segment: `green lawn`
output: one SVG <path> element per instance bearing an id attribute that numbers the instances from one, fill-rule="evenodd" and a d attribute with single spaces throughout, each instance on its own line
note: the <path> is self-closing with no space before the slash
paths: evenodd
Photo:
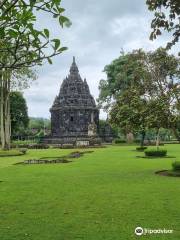
<path id="1" fill-rule="evenodd" d="M 180 178 L 167 177 L 154 175 L 154 171 L 171 168 L 172 161 L 176 160 L 180 160 L 180 145 L 167 145 L 168 155 L 177 158 L 155 159 L 136 158 L 144 154 L 133 151 L 136 146 L 114 146 L 95 150 L 90 154 L 85 154 L 82 158 L 76 159 L 71 163 L 65 164 L 43 165 L 12 165 L 26 159 L 66 155 L 74 150 L 30 150 L 26 155 L 18 157 L 8 157 L 0 158 L 0 240 L 74 240 L 78 239 L 91 240 L 121 240 L 138 239 L 134 233 L 134 229 L 138 226 L 155 229 L 162 228 L 173 229 L 175 233 L 168 235 L 151 235 L 140 237 L 140 239 L 171 239 L 176 240 L 180 239 Z"/>

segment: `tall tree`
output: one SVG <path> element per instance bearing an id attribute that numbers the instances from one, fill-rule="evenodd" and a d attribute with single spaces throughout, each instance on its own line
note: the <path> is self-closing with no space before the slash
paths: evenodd
<path id="1" fill-rule="evenodd" d="M 69 24 L 69 21 L 63 14 L 65 10 L 61 6 L 61 0 L 30 0 L 26 1 L 22 0 L 8 0 L 0 2 L 0 51 L 1 55 L 0 60 L 0 96 L 1 105 L 0 103 L 1 119 L 1 130 L 2 148 L 8 149 L 10 145 L 10 105 L 9 98 L 11 86 L 12 73 L 17 69 L 28 68 L 37 65 L 42 65 L 43 60 L 47 60 L 51 65 L 52 61 L 51 58 L 63 52 L 66 48 L 62 47 L 59 39 L 51 39 L 49 30 L 46 28 L 40 30 L 35 28 L 35 24 L 39 16 L 43 13 L 47 14 L 48 17 L 52 17 L 58 20 L 58 24 L 62 27 L 66 24 Z M 38 10 L 40 14 L 37 13 Z"/>
<path id="2" fill-rule="evenodd" d="M 10 106 L 11 108 L 10 101 L 10 97 L 11 91 L 16 90 L 27 88 L 29 86 L 29 82 L 36 79 L 36 74 L 34 70 L 26 68 L 21 68 L 23 69 L 17 69 L 13 71 L 10 79 L 9 75 L 6 81 L 1 81 L 0 91 L 1 93 L 0 101 L 0 105 L 1 121 L 0 129 L 1 131 L 1 140 L 2 148 L 4 149 L 8 149 L 10 148 L 11 130 L 11 118 L 10 111 L 11 113 Z"/>
<path id="3" fill-rule="evenodd" d="M 123 130 L 124 134 L 128 134 L 129 132 L 133 132 L 135 135 L 137 132 L 141 134 L 141 146 L 143 147 L 146 134 L 147 126 L 148 106 L 148 102 L 147 100 L 142 98 L 137 90 L 130 88 L 129 89 L 124 91 L 117 99 L 113 104 L 111 109 L 110 112 L 110 122 L 113 126 L 121 128 Z"/>
<path id="4" fill-rule="evenodd" d="M 14 135 L 18 133 L 20 131 L 24 130 L 28 127 L 29 119 L 28 114 L 28 110 L 25 98 L 24 98 L 22 93 L 20 92 L 11 92 L 10 95 L 10 108 L 11 122 L 11 126 L 12 134 Z"/>
<path id="5" fill-rule="evenodd" d="M 169 55 L 165 49 L 160 48 L 153 52 L 144 52 L 141 50 L 137 50 L 130 53 L 121 55 L 120 58 L 114 61 L 109 65 L 104 68 L 107 73 L 107 80 L 102 80 L 100 83 L 100 95 L 99 99 L 100 103 L 109 103 L 114 102 L 112 109 L 110 107 L 111 113 L 111 122 L 119 124 L 125 127 L 137 129 L 138 125 L 141 129 L 141 130 L 147 127 L 152 127 L 157 129 L 157 142 L 158 144 L 159 129 L 162 127 L 167 127 L 175 130 L 176 123 L 179 115 L 180 81 L 179 83 L 180 75 L 180 60 L 173 55 Z"/>

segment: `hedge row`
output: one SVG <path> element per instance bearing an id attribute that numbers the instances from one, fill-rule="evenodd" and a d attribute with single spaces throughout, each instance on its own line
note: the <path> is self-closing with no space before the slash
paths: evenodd
<path id="1" fill-rule="evenodd" d="M 21 144 L 17 145 L 13 144 L 12 143 L 11 148 L 15 148 L 26 149 L 24 148 L 31 149 L 48 149 L 49 147 L 49 145 L 45 144 Z"/>

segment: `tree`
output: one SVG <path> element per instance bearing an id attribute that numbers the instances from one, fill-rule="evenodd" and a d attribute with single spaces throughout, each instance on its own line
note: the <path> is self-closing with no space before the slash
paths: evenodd
<path id="1" fill-rule="evenodd" d="M 5 76 L 5 80 L 1 81 L 0 90 L 1 95 L 0 98 L 0 106 L 1 120 L 0 118 L 1 126 L 0 125 L 1 132 L 1 140 L 2 148 L 6 150 L 10 148 L 11 133 L 10 104 L 10 94 L 11 90 L 28 88 L 28 85 L 29 81 L 37 79 L 36 78 L 36 74 L 33 69 L 23 68 L 21 69 L 17 69 L 12 72 L 11 79 L 9 75 L 8 75 L 6 79 L 5 73 L 4 71 L 3 79 Z"/>
<path id="2" fill-rule="evenodd" d="M 118 127 L 122 128 L 125 135 L 135 130 L 139 129 L 142 135 L 142 140 L 141 144 L 143 145 L 144 140 L 145 136 L 145 130 L 144 115 L 145 109 L 143 108 L 146 100 L 142 98 L 144 95 L 146 90 L 145 87 L 148 83 L 150 77 L 143 64 L 142 63 L 145 54 L 140 48 L 139 50 L 135 50 L 131 53 L 126 54 L 122 51 L 119 58 L 115 60 L 109 65 L 106 66 L 104 70 L 107 75 L 107 80 L 101 80 L 99 87 L 100 93 L 98 101 L 106 110 L 110 109 L 110 121 L 112 125 Z M 144 113 L 140 116 L 135 107 L 141 108 L 141 113 Z"/>
<path id="3" fill-rule="evenodd" d="M 51 128 L 51 121 L 48 119 L 42 118 L 38 118 L 30 117 L 29 126 L 29 128 L 30 130 L 35 129 L 39 132 L 41 130 L 45 128 L 46 129 L 50 130 Z"/>
<path id="4" fill-rule="evenodd" d="M 35 23 L 39 15 L 37 12 L 49 14 L 47 15 L 58 20 L 58 24 L 62 27 L 67 24 L 69 24 L 69 20 L 62 13 L 66 10 L 61 7 L 61 0 L 32 0 L 26 1 L 20 0 L 6 1 L 1 1 L 0 6 L 0 51 L 1 55 L 0 60 L 0 97 L 1 105 L 0 103 L 1 119 L 1 132 L 2 148 L 9 149 L 10 145 L 10 107 L 9 98 L 13 72 L 17 69 L 23 69 L 38 65 L 42 65 L 43 60 L 47 60 L 51 65 L 52 61 L 51 58 L 63 52 L 66 48 L 62 47 L 61 44 L 60 39 L 51 39 L 49 30 L 45 28 L 40 30 L 35 28 Z"/>
<path id="5" fill-rule="evenodd" d="M 114 124 L 119 125 L 128 131 L 136 130 L 139 129 L 143 135 L 146 128 L 157 128 L 157 146 L 159 142 L 159 129 L 162 127 L 167 127 L 175 130 L 176 123 L 179 115 L 180 80 L 180 60 L 173 55 L 169 55 L 165 49 L 160 48 L 153 52 L 145 52 L 141 50 L 137 50 L 130 53 L 121 55 L 118 59 L 114 61 L 109 65 L 104 68 L 107 73 L 107 80 L 102 80 L 100 83 L 100 94 L 99 101 L 103 103 L 110 104 L 110 108 L 111 122 Z"/>
<path id="6" fill-rule="evenodd" d="M 111 102 L 121 95 L 123 92 L 130 88 L 134 88 L 135 87 L 142 95 L 144 92 L 144 82 L 148 81 L 149 77 L 142 64 L 141 58 L 143 61 L 144 57 L 144 53 L 145 54 L 140 48 L 139 50 L 135 50 L 131 53 L 127 53 L 121 52 L 121 54 L 119 58 L 114 60 L 111 64 L 105 66 L 104 71 L 105 72 L 107 76 L 107 80 L 101 80 L 99 86 L 100 93 L 99 96 L 98 101 L 100 105 L 107 109 L 111 106 Z"/>
<path id="7" fill-rule="evenodd" d="M 27 128 L 29 123 L 28 110 L 25 98 L 24 98 L 22 93 L 20 92 L 11 92 L 10 95 L 10 106 L 11 122 L 11 126 L 12 134 L 14 135 L 21 131 L 26 129 Z"/>
<path id="8" fill-rule="evenodd" d="M 149 10 L 154 12 L 154 19 L 152 20 L 151 27 L 153 30 L 151 34 L 150 39 L 153 40 L 157 38 L 157 36 L 161 35 L 162 31 L 171 32 L 172 34 L 172 40 L 167 44 L 167 48 L 169 49 L 179 41 L 180 35 L 180 26 L 179 22 L 180 12 L 180 1 L 178 0 L 147 0 L 146 2 L 148 6 Z"/>
<path id="9" fill-rule="evenodd" d="M 167 50 L 163 49 L 164 48 L 160 48 L 155 51 L 147 53 L 145 63 L 146 70 L 150 73 L 151 79 L 151 87 L 148 86 L 149 90 L 148 93 L 151 98 L 152 105 L 152 109 L 155 109 L 157 106 L 156 113 L 154 110 L 154 117 L 161 125 L 165 125 L 173 130 L 177 137 L 177 132 L 176 123 L 179 118 L 180 114 L 180 59 L 171 54 L 168 54 Z M 166 124 L 163 122 L 166 121 Z"/>
<path id="10" fill-rule="evenodd" d="M 137 90 L 133 89 L 129 89 L 127 90 L 126 90 L 118 97 L 116 102 L 114 102 L 110 111 L 110 122 L 113 126 L 118 127 L 122 129 L 125 135 L 129 133 L 129 132 L 133 132 L 135 135 L 137 131 L 138 132 L 142 135 L 141 142 L 141 146 L 143 147 L 146 134 L 147 124 L 146 119 L 148 112 L 148 104 L 146 100 L 142 98 L 141 97 L 137 91 Z"/>

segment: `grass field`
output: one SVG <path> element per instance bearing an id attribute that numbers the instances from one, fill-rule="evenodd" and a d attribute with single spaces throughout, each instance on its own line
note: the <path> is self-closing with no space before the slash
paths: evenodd
<path id="1" fill-rule="evenodd" d="M 172 161 L 176 160 L 180 160 L 180 145 L 171 145 L 167 146 L 168 151 L 168 155 L 176 158 L 166 158 L 152 159 L 136 158 L 144 154 L 133 151 L 136 148 L 132 146 L 115 146 L 99 149 L 93 149 L 94 153 L 87 154 L 71 163 L 65 164 L 39 165 L 12 165 L 26 159 L 45 157 L 59 156 L 66 155 L 74 150 L 58 150 L 54 149 L 44 150 L 30 150 L 26 155 L 18 157 L 8 157 L 0 158 L 0 240 L 74 240 L 78 239 L 91 240 L 110 240 L 149 239 L 171 239 L 176 240 L 180 239 L 180 178 L 167 177 L 155 175 L 154 171 L 165 169 L 170 169 Z M 154 229 L 163 228 L 174 230 L 173 234 L 163 235 L 151 235 L 139 237 L 135 236 L 134 229 L 138 226 Z"/>

